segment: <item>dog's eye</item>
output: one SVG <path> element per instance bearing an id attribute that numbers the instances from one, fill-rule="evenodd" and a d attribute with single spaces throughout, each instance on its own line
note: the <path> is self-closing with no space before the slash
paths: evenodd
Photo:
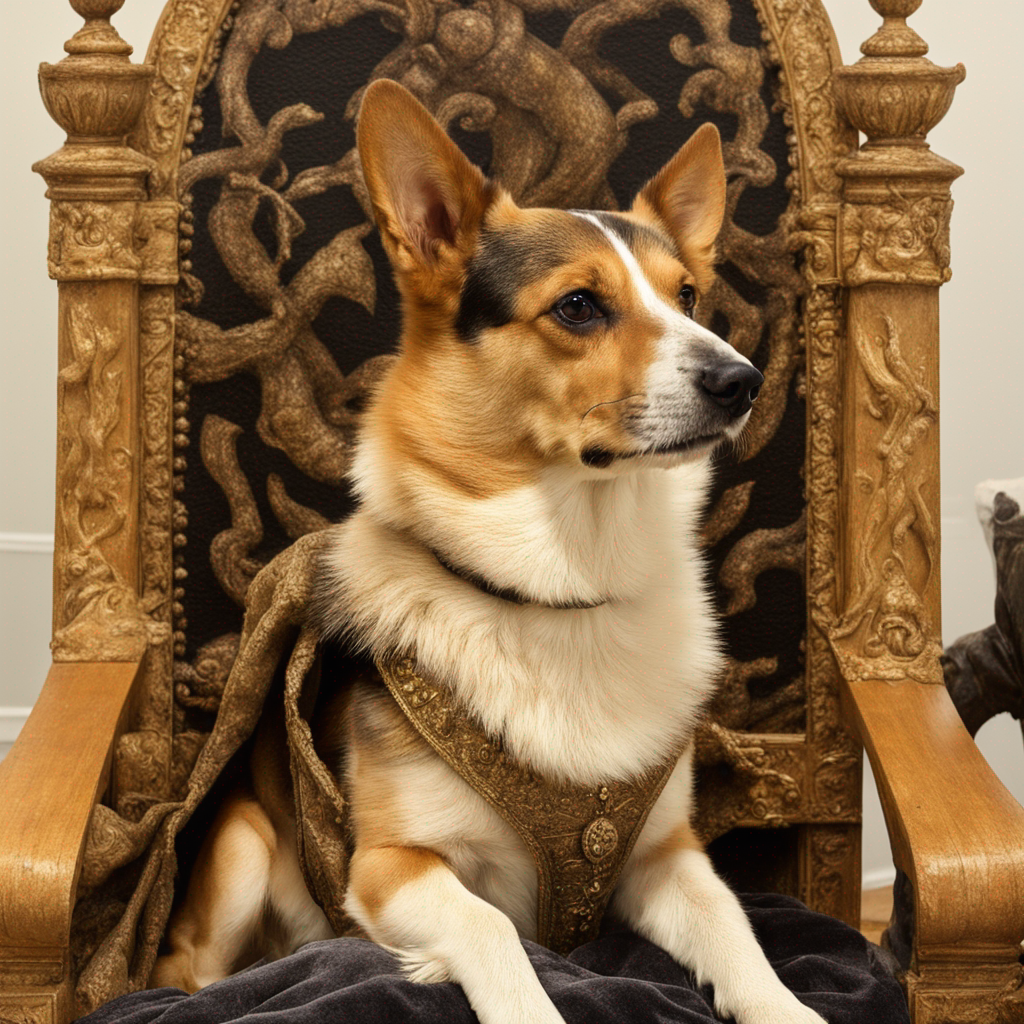
<path id="1" fill-rule="evenodd" d="M 554 307 L 554 311 L 558 319 L 569 325 L 576 326 L 585 324 L 604 316 L 594 297 L 587 292 L 572 292 L 558 300 Z"/>
<path id="2" fill-rule="evenodd" d="M 684 285 L 680 290 L 679 295 L 680 301 L 687 316 L 692 317 L 697 303 L 697 294 L 695 289 L 689 285 Z"/>

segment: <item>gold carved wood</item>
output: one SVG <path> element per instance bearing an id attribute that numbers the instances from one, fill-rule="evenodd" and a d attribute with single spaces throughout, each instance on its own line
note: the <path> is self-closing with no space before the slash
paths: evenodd
<path id="1" fill-rule="evenodd" d="M 219 25 L 221 11 L 206 12 L 197 4 L 182 5 L 177 35 L 163 38 L 157 66 L 129 64 L 127 47 L 105 19 L 121 5 L 113 1 L 78 7 L 89 20 L 60 65 L 42 68 L 41 81 L 50 111 L 70 133 L 64 150 L 36 166 L 48 181 L 52 203 L 49 266 L 61 289 L 58 504 L 55 574 L 54 658 L 68 660 L 145 659 L 132 732 L 120 737 L 115 777 L 121 803 L 140 812 L 186 778 L 199 745 L 194 736 L 173 737 L 172 614 L 182 592 L 173 572 L 172 550 L 182 540 L 173 495 L 173 436 L 183 414 L 182 395 L 174 393 L 175 313 L 182 211 L 174 193 L 174 175 L 180 155 L 183 105 L 187 113 L 213 25 Z M 109 91 L 107 106 L 97 102 L 96 81 Z M 138 133 L 144 132 L 150 156 L 139 155 Z M 143 115 L 131 139 L 134 149 L 124 144 L 141 111 Z"/>
<path id="2" fill-rule="evenodd" d="M 879 32 L 863 45 L 864 59 L 837 72 L 834 90 L 846 116 L 868 136 L 862 148 L 836 165 L 844 184 L 839 234 L 839 272 L 849 291 L 849 324 L 844 377 L 841 474 L 846 477 L 842 514 L 849 525 L 845 546 L 838 553 L 837 607 L 819 609 L 818 620 L 830 640 L 847 678 L 943 682 L 937 656 L 941 653 L 938 522 L 938 287 L 949 278 L 950 183 L 963 171 L 930 151 L 924 137 L 949 108 L 955 87 L 964 78 L 964 67 L 939 68 L 923 57 L 928 47 L 904 21 L 921 0 L 872 0 L 886 20 Z"/>
<path id="3" fill-rule="evenodd" d="M 136 720 L 157 745 L 170 749 L 170 381 L 173 340 L 173 287 L 177 280 L 177 202 L 150 198 L 148 178 L 154 163 L 125 144 L 151 84 L 153 68 L 129 62 L 131 49 L 108 23 L 120 4 L 117 0 L 79 0 L 73 5 L 88 22 L 66 46 L 69 56 L 59 64 L 40 68 L 40 85 L 48 110 L 69 134 L 63 149 L 35 166 L 46 179 L 52 204 L 48 265 L 59 291 L 58 445 L 54 575 L 54 660 L 146 662 L 147 685 L 141 689 Z M 154 776 L 157 792 L 165 792 L 170 758 L 166 754 Z M 167 678 L 160 700 L 161 676 Z"/>
<path id="4" fill-rule="evenodd" d="M 79 4 L 88 24 L 65 46 L 69 55 L 59 65 L 42 65 L 39 82 L 47 109 L 69 134 L 63 149 L 35 166 L 46 178 L 52 202 L 49 271 L 59 282 L 58 481 L 54 574 L 54 658 L 61 660 L 137 660 L 148 642 L 148 621 L 138 601 L 138 411 L 137 364 L 138 281 L 142 263 L 135 251 L 134 227 L 138 202 L 145 199 L 149 161 L 124 145 L 124 138 L 142 105 L 151 70 L 129 63 L 130 50 L 106 20 L 121 4 Z"/>
<path id="5" fill-rule="evenodd" d="M 885 22 L 862 47 L 863 59 L 836 72 L 835 91 L 843 112 L 868 138 L 858 151 L 838 162 L 844 197 L 839 227 L 839 276 L 847 290 L 848 323 L 836 437 L 842 444 L 836 466 L 843 485 L 839 513 L 846 535 L 837 551 L 833 606 L 821 601 L 814 616 L 842 668 L 842 681 L 870 754 L 893 844 L 894 862 L 905 878 L 912 904 L 899 909 L 890 930 L 904 959 L 905 983 L 915 1024 L 997 1024 L 1024 1019 L 1024 967 L 1019 960 L 1024 923 L 1024 812 L 993 776 L 959 720 L 942 684 L 939 563 L 938 288 L 949 279 L 950 185 L 962 169 L 931 152 L 924 138 L 948 109 L 965 68 L 940 68 L 924 58 L 928 46 L 905 22 L 922 0 L 871 0 Z M 911 796 L 911 780 L 928 779 L 935 791 Z M 902 719 L 927 725 L 915 730 L 897 726 Z M 916 799 L 924 813 L 911 814 L 908 805 Z M 979 791 L 967 807 L 961 793 Z"/>

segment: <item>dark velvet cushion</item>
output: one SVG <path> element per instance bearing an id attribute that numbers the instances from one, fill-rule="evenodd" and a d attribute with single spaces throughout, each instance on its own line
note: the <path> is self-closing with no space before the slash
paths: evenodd
<path id="1" fill-rule="evenodd" d="M 263 1024 L 472 1024 L 476 1019 L 459 986 L 452 984 L 421 985 L 404 979 L 392 954 L 366 940 L 345 938 L 308 944 L 287 958 L 255 966 L 190 996 L 168 988 L 133 993 L 114 1000 L 83 1020 L 95 1024 L 225 1024 L 258 1015 Z M 774 894 L 746 895 L 742 900 L 761 944 L 784 984 L 831 1024 L 909 1024 L 910 1018 L 900 986 L 890 973 L 886 955 L 841 921 L 812 912 L 795 899 Z M 692 976 L 661 949 L 613 923 L 596 939 L 564 958 L 533 943 L 525 943 L 532 965 L 567 1024 L 701 1024 L 715 1020 L 712 988 L 695 986 Z"/>

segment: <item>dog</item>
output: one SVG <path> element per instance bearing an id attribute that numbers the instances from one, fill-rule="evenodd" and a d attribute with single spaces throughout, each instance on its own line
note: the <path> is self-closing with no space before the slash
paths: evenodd
<path id="1" fill-rule="evenodd" d="M 720 674 L 721 654 L 696 535 L 715 449 L 740 436 L 763 378 L 748 360 L 694 319 L 695 307 L 713 282 L 715 246 L 725 210 L 725 177 L 719 134 L 711 124 L 699 128 L 623 213 L 523 208 L 468 160 L 421 104 L 398 84 L 382 79 L 367 87 L 358 122 L 358 147 L 380 234 L 402 296 L 403 332 L 399 355 L 365 410 L 351 476 L 361 506 L 336 532 L 324 563 L 319 597 L 328 630 L 346 634 L 371 654 L 414 647 L 418 663 L 448 682 L 457 700 L 508 755 L 544 777 L 585 786 L 638 777 L 681 752 L 622 869 L 609 911 L 714 986 L 716 1011 L 743 1024 L 824 1024 L 783 986 L 766 959 L 735 896 L 717 876 L 692 829 L 692 735 Z M 386 690 L 359 681 L 346 690 L 326 724 L 343 736 L 337 769 L 348 790 L 355 835 L 345 910 L 372 939 L 396 952 L 412 980 L 458 982 L 483 1024 L 562 1024 L 519 942 L 537 936 L 538 870 L 520 835 L 424 740 Z M 278 924 L 280 953 L 333 933 L 306 890 L 296 856 L 293 818 L 251 792 L 229 798 L 210 832 L 151 982 L 193 990 L 227 974 L 271 910 Z"/>

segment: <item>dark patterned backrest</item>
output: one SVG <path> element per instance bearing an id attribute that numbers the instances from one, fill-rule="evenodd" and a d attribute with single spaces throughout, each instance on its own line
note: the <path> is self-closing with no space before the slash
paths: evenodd
<path id="1" fill-rule="evenodd" d="M 804 738 L 814 732 L 807 715 L 804 471 L 806 431 L 802 296 L 805 276 L 796 242 L 801 210 L 812 198 L 792 170 L 798 151 L 831 144 L 805 129 L 792 137 L 794 81 L 787 81 L 778 41 L 787 31 L 806 51 L 790 60 L 800 90 L 819 89 L 817 118 L 836 119 L 827 91 L 834 44 L 817 0 L 483 0 L 467 8 L 442 0 L 353 0 L 349 3 L 246 0 L 232 8 L 203 70 L 178 178 L 187 235 L 178 317 L 178 449 L 176 678 L 180 728 L 209 729 L 204 695 L 225 675 L 240 630 L 246 589 L 259 568 L 295 538 L 351 512 L 345 476 L 363 396 L 395 349 L 400 326 L 397 293 L 369 211 L 354 145 L 354 115 L 363 87 L 376 76 L 398 79 L 415 93 L 486 172 L 500 179 L 523 205 L 621 208 L 702 122 L 713 121 L 722 133 L 729 185 L 719 276 L 698 317 L 763 369 L 766 381 L 740 450 L 722 458 L 704 532 L 730 656 L 728 678 L 699 744 L 703 794 L 699 822 L 726 869 L 742 882 L 753 850 L 772 886 L 799 893 L 819 908 L 850 917 L 856 865 L 859 762 L 843 740 L 832 768 L 842 772 L 832 818 L 811 797 L 807 758 L 824 756 Z M 730 839 L 731 825 L 788 824 L 803 827 Z M 814 883 L 808 863 L 830 863 L 831 883 Z M 832 704 L 817 711 L 834 723 Z"/>

